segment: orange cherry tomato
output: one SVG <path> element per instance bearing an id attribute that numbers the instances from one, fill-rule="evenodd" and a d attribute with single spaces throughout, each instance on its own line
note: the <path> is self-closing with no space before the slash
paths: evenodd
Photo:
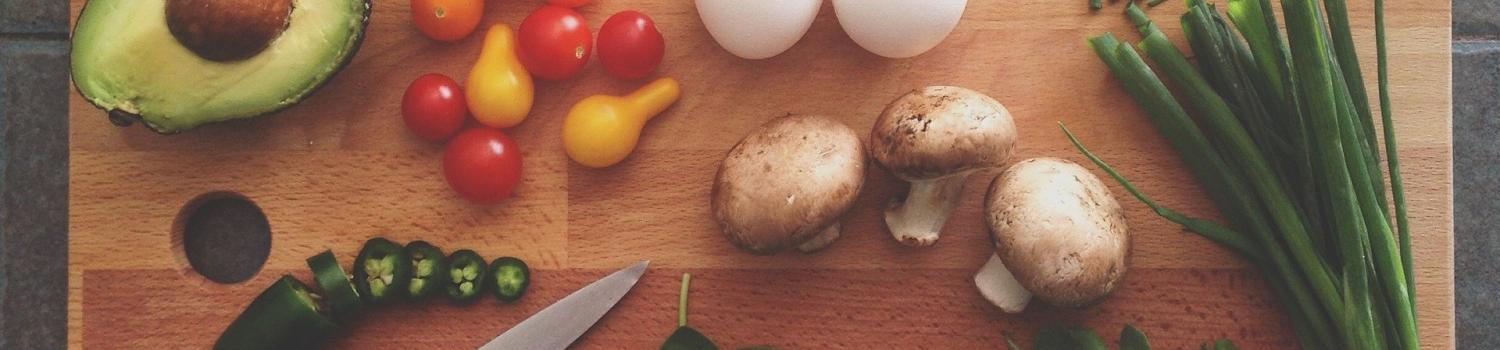
<path id="1" fill-rule="evenodd" d="M 416 27 L 425 35 L 435 40 L 444 41 L 457 41 L 467 36 L 476 29 L 484 12 L 484 0 L 411 0 L 411 7 L 412 20 Z"/>

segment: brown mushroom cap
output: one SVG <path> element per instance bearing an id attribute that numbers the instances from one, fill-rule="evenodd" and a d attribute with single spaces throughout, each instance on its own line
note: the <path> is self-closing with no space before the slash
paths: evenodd
<path id="1" fill-rule="evenodd" d="M 1057 158 L 1034 158 L 1019 162 L 1007 169 L 991 183 L 986 201 L 987 222 L 994 240 L 996 253 L 1019 282 L 1039 299 L 1053 305 L 1075 307 L 1086 305 L 1110 293 L 1125 272 L 1129 249 L 1128 229 L 1122 208 L 1102 182 L 1078 164 Z"/>
<path id="2" fill-rule="evenodd" d="M 966 88 L 947 86 L 930 86 L 904 94 L 887 106 L 875 123 L 870 139 L 873 157 L 899 178 L 909 181 L 936 179 L 971 170 L 1001 166 L 1011 155 L 1016 142 L 1017 132 L 1010 113 L 997 101 L 981 93 Z"/>
<path id="3" fill-rule="evenodd" d="M 864 182 L 865 152 L 857 134 L 842 123 L 821 116 L 785 116 L 770 121 L 753 131 L 730 150 L 717 173 L 711 198 L 713 213 L 728 239 L 737 246 L 758 254 L 770 254 L 809 240 L 836 222 L 853 204 Z"/>

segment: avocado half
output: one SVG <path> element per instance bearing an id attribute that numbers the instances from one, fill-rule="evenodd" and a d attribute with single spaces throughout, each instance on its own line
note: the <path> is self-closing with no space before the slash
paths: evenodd
<path id="1" fill-rule="evenodd" d="M 71 56 L 72 79 L 81 96 L 107 112 L 111 121 L 124 126 L 137 119 L 156 132 L 167 134 L 185 131 L 207 123 L 260 116 L 284 109 L 303 100 L 347 64 L 358 49 L 369 17 L 370 3 L 364 0 L 89 0 L 76 21 Z"/>

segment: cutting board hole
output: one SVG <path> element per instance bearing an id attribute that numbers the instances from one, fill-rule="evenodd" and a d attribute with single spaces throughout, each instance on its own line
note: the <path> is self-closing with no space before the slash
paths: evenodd
<path id="1" fill-rule="evenodd" d="M 174 221 L 172 236 L 173 246 L 179 257 L 185 256 L 191 270 L 211 281 L 219 283 L 235 283 L 247 280 L 258 272 L 266 261 L 270 251 L 271 235 L 268 221 L 261 209 L 245 196 L 231 192 L 211 192 L 199 196 L 187 202 L 182 208 Z"/>

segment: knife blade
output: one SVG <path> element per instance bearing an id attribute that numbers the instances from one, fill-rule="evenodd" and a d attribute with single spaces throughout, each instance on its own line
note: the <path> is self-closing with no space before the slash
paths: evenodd
<path id="1" fill-rule="evenodd" d="M 481 350 L 521 349 L 534 350 L 564 349 L 589 329 L 634 287 L 647 268 L 649 261 L 641 261 L 598 280 L 576 291 L 524 320 L 479 348 Z"/>

